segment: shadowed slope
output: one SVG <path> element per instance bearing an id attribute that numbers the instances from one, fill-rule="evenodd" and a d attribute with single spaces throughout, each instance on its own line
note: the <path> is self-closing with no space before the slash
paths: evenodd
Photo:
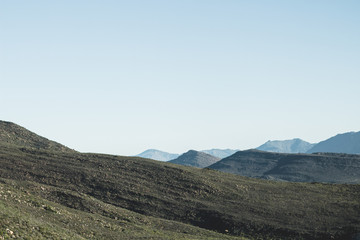
<path id="1" fill-rule="evenodd" d="M 319 154 L 291 154 L 264 152 L 257 150 L 248 150 L 246 151 L 240 151 L 231 156 L 220 161 L 208 167 L 210 168 L 225 172 L 244 176 L 271 179 L 301 182 L 317 182 L 340 183 L 360 183 L 360 156 L 347 154 L 331 154 L 327 153 Z"/>

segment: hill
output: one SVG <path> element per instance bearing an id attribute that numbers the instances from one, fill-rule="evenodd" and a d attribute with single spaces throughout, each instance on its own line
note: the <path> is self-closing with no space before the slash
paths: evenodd
<path id="1" fill-rule="evenodd" d="M 179 222 L 143 215 L 105 202 L 83 193 L 32 182 L 17 181 L 0 178 L 0 239 L 27 239 L 31 240 L 48 239 L 167 239 L 246 239 L 241 237 L 231 236 L 204 229 Z"/>
<path id="2" fill-rule="evenodd" d="M 213 156 L 221 159 L 229 156 L 233 154 L 238 151 L 240 150 L 226 149 L 211 149 L 209 150 L 204 150 L 200 151 L 203 152 Z"/>
<path id="3" fill-rule="evenodd" d="M 135 155 L 139 157 L 146 158 L 161 161 L 169 161 L 175 159 L 180 156 L 179 154 L 175 154 L 169 153 L 154 149 L 149 149 L 145 151 L 137 155 Z"/>
<path id="4" fill-rule="evenodd" d="M 277 140 L 273 141 L 269 141 L 258 147 L 256 149 L 263 151 L 273 152 L 284 153 L 305 153 L 311 148 L 315 145 L 310 143 L 309 143 L 298 138 L 294 138 L 296 139 L 288 140 L 282 140 L 284 141 Z"/>
<path id="5" fill-rule="evenodd" d="M 243 176 L 298 182 L 317 182 L 340 183 L 360 183 L 360 155 L 336 154 L 325 153 L 323 154 L 289 154 L 265 152 L 257 150 L 248 150 L 246 151 L 240 151 L 231 156 L 220 161 L 208 167 L 210 168 L 229 173 L 236 174 Z"/>
<path id="6" fill-rule="evenodd" d="M 63 145 L 40 136 L 18 125 L 11 122 L 0 121 L 0 143 L 21 146 L 29 148 L 40 149 L 54 151 L 71 152 L 75 151 Z"/>
<path id="7" fill-rule="evenodd" d="M 345 153 L 352 154 L 360 154 L 360 132 L 349 132 L 347 133 L 339 134 L 317 144 L 310 149 L 309 148 L 308 153 L 321 152 Z"/>
<path id="8" fill-rule="evenodd" d="M 9 238 L 30 239 L 166 239 L 243 239 L 243 237 L 255 239 L 349 239 L 360 231 L 360 201 L 360 185 L 278 182 L 244 177 L 212 170 L 207 168 L 201 169 L 135 157 L 125 157 L 101 154 L 54 151 L 0 143 L 0 236 L 5 239 Z"/>
<path id="9" fill-rule="evenodd" d="M 183 154 L 177 158 L 173 160 L 169 161 L 171 163 L 194 167 L 203 168 L 211 165 L 220 160 L 220 158 L 218 158 L 206 153 L 193 150 L 189 150 L 189 151 Z"/>
<path id="10" fill-rule="evenodd" d="M 332 238 L 342 239 L 360 231 L 359 209 L 360 185 L 342 185 L 290 183 L 253 179 L 206 169 L 201 169 L 133 157 L 123 157 L 107 155 L 56 152 L 28 149 L 21 147 L 0 146 L 0 177 L 7 190 L 2 192 L 4 208 L 0 208 L 2 216 L 13 216 L 1 218 L 3 229 L 10 225 L 19 228 L 18 223 L 22 226 L 21 231 L 36 234 L 48 234 L 54 229 L 65 229 L 70 235 L 74 232 L 85 238 L 90 234 L 112 234 L 120 233 L 124 228 L 124 233 L 135 234 L 138 228 L 140 236 L 157 234 L 172 234 L 189 233 L 188 239 L 208 239 L 210 233 L 193 228 L 186 224 L 227 234 L 221 237 L 213 235 L 215 239 L 222 239 L 229 235 L 253 238 L 282 238 L 327 239 Z M 41 216 L 41 212 L 54 213 L 50 222 L 46 220 L 36 221 L 36 216 Z M 104 225 L 89 232 L 96 223 Z M 7 205 L 13 206 L 15 213 L 8 211 Z M 16 198 L 17 194 L 28 196 L 24 198 Z M 13 191 L 14 187 L 13 202 L 9 203 Z M 63 210 L 65 215 L 60 215 Z"/>

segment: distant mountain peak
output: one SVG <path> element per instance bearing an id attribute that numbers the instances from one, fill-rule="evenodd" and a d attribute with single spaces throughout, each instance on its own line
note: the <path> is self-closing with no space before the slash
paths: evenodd
<path id="1" fill-rule="evenodd" d="M 295 139 L 285 140 L 270 140 L 265 143 L 257 148 L 259 150 L 271 152 L 286 153 L 304 153 L 314 146 L 314 144 L 309 143 L 299 138 L 293 138 Z"/>
<path id="2" fill-rule="evenodd" d="M 162 151 L 155 149 L 149 149 L 137 155 L 136 156 L 144 158 L 147 158 L 159 161 L 167 161 L 172 160 L 178 157 L 180 155 L 178 154 L 170 153 Z"/>
<path id="3" fill-rule="evenodd" d="M 220 158 L 218 158 L 206 153 L 197 151 L 195 150 L 189 150 L 189 151 L 181 155 L 177 158 L 173 160 L 169 161 L 169 162 L 181 165 L 191 166 L 201 168 L 207 167 L 207 166 L 211 165 L 220 160 Z"/>

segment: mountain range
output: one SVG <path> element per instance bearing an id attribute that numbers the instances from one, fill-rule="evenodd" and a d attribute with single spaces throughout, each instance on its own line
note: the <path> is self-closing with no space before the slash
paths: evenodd
<path id="1" fill-rule="evenodd" d="M 339 134 L 326 140 L 320 142 L 316 144 L 310 143 L 298 138 L 293 139 L 289 140 L 270 140 L 255 149 L 268 152 L 287 153 L 303 153 L 326 152 L 342 153 L 355 154 L 360 154 L 360 132 L 349 132 L 347 133 Z M 157 160 L 164 161 L 168 161 L 173 160 L 180 156 L 179 154 L 173 154 L 153 149 L 149 149 L 136 156 Z M 209 150 L 200 151 L 206 153 L 218 158 L 222 159 L 227 157 L 235 153 L 240 150 L 226 149 L 213 149 Z"/>
<path id="2" fill-rule="evenodd" d="M 173 160 L 179 157 L 181 155 L 179 154 L 175 154 L 162 151 L 155 149 L 149 149 L 135 156 L 161 161 L 168 161 Z M 209 150 L 204 150 L 200 151 L 213 156 L 221 159 L 229 156 L 238 151 L 239 150 L 227 149 L 211 149 Z"/>

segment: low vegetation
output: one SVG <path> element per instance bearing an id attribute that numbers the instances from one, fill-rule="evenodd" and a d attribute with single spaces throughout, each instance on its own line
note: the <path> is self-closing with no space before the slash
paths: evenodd
<path id="1" fill-rule="evenodd" d="M 291 183 L 271 181 L 245 177 L 221 172 L 207 168 L 201 169 L 135 157 L 124 157 L 100 154 L 85 154 L 67 149 L 48 147 L 48 141 L 22 128 L 15 129 L 11 126 L 7 129 L 1 129 L 0 140 L 0 239 L 191 239 L 351 239 L 360 233 L 360 184 Z"/>
<path id="2" fill-rule="evenodd" d="M 2 187 L 16 186 L 23 195 L 30 193 L 29 198 L 34 197 L 39 204 L 27 206 L 16 200 L 11 205 L 2 198 L 1 214 L 8 214 L 1 219 L 16 219 L 12 227 L 6 222 L 1 222 L 2 232 L 9 230 L 15 232 L 17 224 L 29 225 L 29 229 L 16 231 L 29 231 L 35 227 L 34 234 L 42 234 L 46 239 L 46 234 L 58 234 L 50 232 L 57 229 L 62 234 L 66 234 L 70 237 L 74 234 L 87 238 L 92 234 L 100 234 L 104 232 L 92 226 L 92 217 L 100 216 L 107 223 L 117 226 L 127 214 L 143 219 L 157 219 L 157 224 L 152 223 L 145 226 L 144 235 L 154 236 L 150 231 L 159 231 L 162 235 L 169 224 L 175 226 L 173 230 L 180 229 L 178 224 L 190 229 L 190 225 L 218 232 L 225 236 L 235 236 L 253 238 L 291 238 L 326 239 L 333 238 L 344 239 L 360 231 L 360 185 L 340 185 L 313 183 L 291 183 L 268 181 L 243 177 L 207 169 L 200 169 L 133 157 L 124 157 L 96 154 L 70 153 L 30 149 L 22 147 L 0 145 L 0 176 L 3 180 Z M 62 209 L 77 216 L 94 231 L 80 234 L 76 226 L 69 220 L 55 220 L 54 226 L 50 225 L 51 221 L 38 222 L 34 220 L 42 218 L 30 216 L 55 216 Z M 134 234 L 139 231 L 131 230 L 140 224 L 128 224 L 128 234 Z M 211 238 L 209 231 L 205 233 L 196 228 L 201 238 Z M 180 239 L 182 233 L 169 231 Z M 93 235 L 111 239 L 111 235 Z M 21 212 L 28 213 L 20 217 Z M 65 221 L 69 225 L 60 225 Z"/>
<path id="3" fill-rule="evenodd" d="M 86 195 L 70 191 L 66 191 L 49 186 L 33 183 L 1 179 L 0 188 L 0 239 L 9 239 L 13 238 L 22 239 L 112 239 L 138 239 L 142 238 L 153 239 L 197 239 L 201 238 L 212 239 L 243 239 L 210 231 L 181 223 L 142 215 L 131 211 L 108 204 Z M 53 192 L 57 192 L 67 196 L 71 196 L 76 202 L 69 200 L 69 204 L 58 204 L 41 197 L 41 195 L 47 195 Z M 80 203 L 84 204 L 83 207 L 78 206 L 74 206 Z M 64 206 L 75 204 L 71 207 Z"/>

